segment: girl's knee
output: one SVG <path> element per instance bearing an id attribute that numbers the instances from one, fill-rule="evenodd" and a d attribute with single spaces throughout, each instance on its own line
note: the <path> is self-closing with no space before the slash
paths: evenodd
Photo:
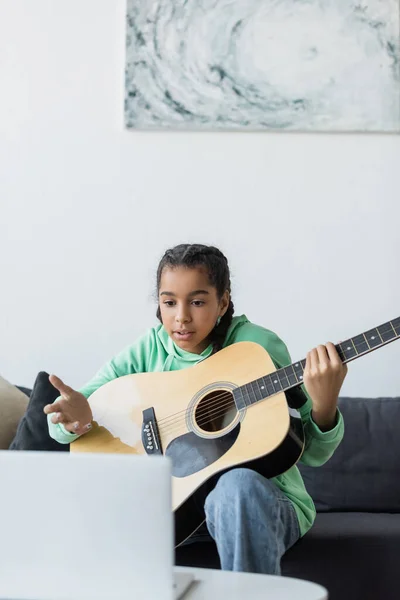
<path id="1" fill-rule="evenodd" d="M 264 499 L 266 495 L 274 496 L 274 484 L 270 481 L 251 469 L 245 468 L 235 468 L 225 473 L 221 476 L 212 492 L 208 495 L 206 503 L 211 501 L 226 502 L 236 501 L 239 499 L 253 499 L 261 495 Z"/>

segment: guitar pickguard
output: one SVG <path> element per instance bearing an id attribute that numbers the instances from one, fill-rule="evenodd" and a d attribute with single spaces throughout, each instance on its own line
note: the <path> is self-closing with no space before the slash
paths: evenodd
<path id="1" fill-rule="evenodd" d="M 198 436 L 192 432 L 187 433 L 174 439 L 168 446 L 164 454 L 172 459 L 172 475 L 176 477 L 186 477 L 203 469 L 216 461 L 230 449 L 238 438 L 240 431 L 240 423 L 226 435 L 216 438 L 203 438 Z"/>

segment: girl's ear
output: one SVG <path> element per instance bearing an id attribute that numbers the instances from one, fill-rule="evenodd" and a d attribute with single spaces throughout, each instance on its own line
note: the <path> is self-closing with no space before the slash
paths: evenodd
<path id="1" fill-rule="evenodd" d="M 162 324 L 162 321 L 160 305 L 158 304 L 156 315 L 156 316 Z"/>
<path id="2" fill-rule="evenodd" d="M 230 291 L 226 290 L 220 301 L 220 311 L 219 316 L 222 317 L 224 316 L 229 306 L 230 298 Z"/>

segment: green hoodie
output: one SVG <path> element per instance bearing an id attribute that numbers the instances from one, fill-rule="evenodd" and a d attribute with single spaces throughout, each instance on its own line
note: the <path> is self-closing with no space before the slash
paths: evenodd
<path id="1" fill-rule="evenodd" d="M 103 367 L 88 384 L 79 390 L 88 399 L 99 387 L 116 378 L 130 374 L 146 372 L 175 371 L 189 367 L 210 356 L 212 349 L 212 344 L 200 355 L 187 352 L 179 348 L 169 336 L 161 324 L 148 331 L 133 344 L 126 348 Z M 320 466 L 330 458 L 341 441 L 344 433 L 343 417 L 337 410 L 336 426 L 329 431 L 323 433 L 311 418 L 312 401 L 302 386 L 308 400 L 299 410 L 303 422 L 305 434 L 305 448 L 301 458 L 302 463 L 312 466 Z M 224 347 L 242 341 L 250 341 L 258 343 L 267 350 L 277 369 L 292 363 L 288 350 L 282 340 L 273 332 L 250 322 L 245 315 L 234 317 L 226 337 Z M 301 535 L 305 534 L 314 522 L 316 512 L 313 501 L 307 492 L 297 466 L 293 466 L 285 473 L 273 479 L 275 483 L 293 503 L 299 522 Z M 49 414 L 48 419 L 50 436 L 61 443 L 71 443 L 79 436 L 67 432 L 62 425 L 51 423 Z"/>

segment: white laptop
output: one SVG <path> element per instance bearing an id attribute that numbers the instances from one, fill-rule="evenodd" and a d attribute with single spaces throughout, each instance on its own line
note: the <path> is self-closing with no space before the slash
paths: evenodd
<path id="1" fill-rule="evenodd" d="M 169 460 L 163 457 L 140 457 L 131 455 L 42 452 L 0 451 L 0 598 L 10 600 L 126 600 L 146 599 L 169 600 L 182 596 L 193 580 L 191 574 L 173 574 L 173 522 L 171 503 L 171 473 Z"/>

